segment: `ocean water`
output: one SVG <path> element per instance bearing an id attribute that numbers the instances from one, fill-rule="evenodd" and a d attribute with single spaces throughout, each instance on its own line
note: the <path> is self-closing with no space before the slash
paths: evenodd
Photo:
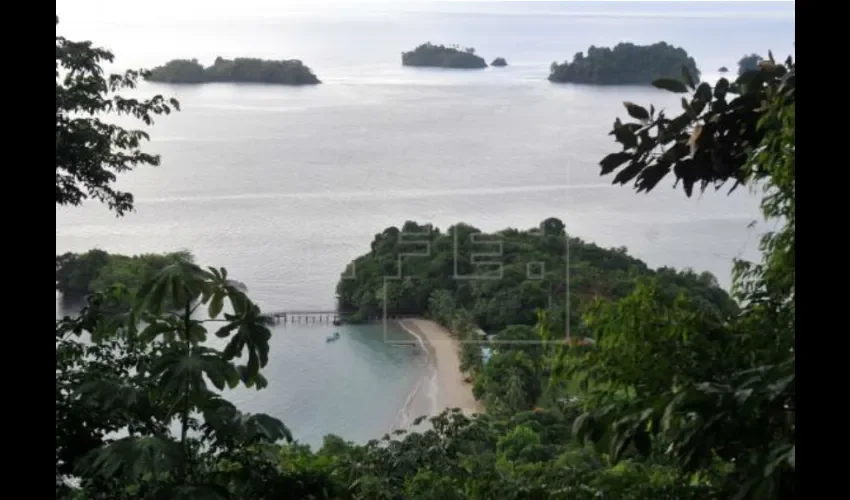
<path id="1" fill-rule="evenodd" d="M 608 246 L 623 246 L 652 266 L 665 265 L 711 271 L 728 287 L 731 258 L 756 258 L 759 231 L 758 198 L 745 190 L 710 192 L 689 199 L 667 179 L 650 195 L 638 195 L 599 176 L 597 162 L 617 147 L 608 133 L 615 117 L 625 115 L 622 101 L 678 110 L 678 97 L 652 88 L 557 85 L 546 81 L 549 66 L 591 46 L 664 41 L 687 48 L 708 80 L 717 78 L 716 69 L 724 64 L 733 70 L 742 54 L 771 50 L 779 59 L 794 51 L 794 3 L 696 2 L 539 2 L 339 3 L 331 5 L 304 2 L 219 4 L 182 2 L 172 8 L 157 8 L 157 1 L 135 9 L 122 2 L 59 0 L 57 33 L 72 39 L 89 39 L 116 52 L 115 68 L 150 67 L 178 57 L 194 57 L 209 65 L 215 57 L 301 58 L 325 83 L 304 88 L 220 84 L 199 86 L 141 85 L 138 94 L 161 93 L 179 98 L 183 111 L 157 120 L 147 150 L 162 155 L 162 165 L 121 175 L 118 185 L 136 195 L 136 211 L 119 220 L 96 203 L 56 210 L 56 253 L 99 247 L 113 252 L 134 253 L 191 249 L 202 264 L 227 267 L 233 277 L 246 283 L 252 296 L 265 309 L 331 308 L 334 304 L 334 287 L 347 262 L 368 250 L 374 234 L 410 219 L 443 227 L 462 221 L 486 230 L 533 227 L 549 216 L 562 218 L 571 234 Z M 359 441 L 380 436 L 404 417 L 400 412 L 428 369 L 420 351 L 389 344 L 381 327 L 341 327 L 342 340 L 326 345 L 332 325 L 276 326 L 267 377 L 271 386 L 262 392 L 238 391 L 232 398 L 248 411 L 265 411 L 281 417 L 301 441 L 316 445 L 328 431 Z M 399 54 L 425 41 L 472 46 L 485 58 L 506 57 L 509 67 L 470 71 L 403 68 Z"/>

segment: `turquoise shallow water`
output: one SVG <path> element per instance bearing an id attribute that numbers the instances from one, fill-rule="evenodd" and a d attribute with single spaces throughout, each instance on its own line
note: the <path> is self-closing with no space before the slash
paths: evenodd
<path id="1" fill-rule="evenodd" d="M 344 325 L 340 327 L 324 324 L 279 325 L 273 328 L 272 349 L 269 364 L 263 372 L 271 384 L 263 391 L 243 389 L 234 392 L 231 399 L 246 411 L 263 412 L 285 417 L 285 422 L 300 441 L 314 445 L 320 443 L 324 434 L 333 433 L 361 442 L 378 437 L 403 424 L 401 411 L 404 403 L 427 370 L 427 358 L 419 348 L 398 345 L 399 340 L 410 344 L 411 337 L 390 322 L 386 335 L 381 325 Z M 324 340 L 335 331 L 341 332 L 340 340 L 328 343 Z"/>

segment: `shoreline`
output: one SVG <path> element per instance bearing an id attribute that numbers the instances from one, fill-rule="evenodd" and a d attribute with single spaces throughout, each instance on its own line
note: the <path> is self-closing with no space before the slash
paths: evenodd
<path id="1" fill-rule="evenodd" d="M 402 418 L 400 424 L 401 428 L 412 430 L 410 410 L 413 405 L 422 406 L 427 400 L 428 416 L 434 416 L 449 408 L 459 408 L 467 416 L 485 411 L 483 405 L 473 397 L 471 384 L 465 382 L 460 367 L 459 345 L 458 340 L 439 324 L 430 320 L 418 319 L 395 320 L 397 325 L 416 339 L 418 343 L 426 352 L 431 370 L 423 376 L 410 395 L 401 411 Z"/>

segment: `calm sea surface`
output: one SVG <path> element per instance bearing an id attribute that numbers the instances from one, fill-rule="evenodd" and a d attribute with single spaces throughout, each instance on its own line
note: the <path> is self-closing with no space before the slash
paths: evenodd
<path id="1" fill-rule="evenodd" d="M 599 176 L 597 162 L 616 147 L 608 133 L 615 117 L 624 115 L 623 100 L 678 111 L 678 97 L 651 88 L 556 85 L 546 81 L 549 66 L 591 46 L 665 41 L 688 49 L 708 80 L 717 78 L 716 68 L 724 65 L 734 69 L 742 54 L 772 50 L 778 58 L 794 52 L 793 4 L 698 3 L 521 3 L 517 2 L 374 5 L 348 3 L 334 9 L 277 8 L 272 16 L 230 15 L 213 10 L 155 21 L 108 3 L 58 1 L 61 34 L 72 39 L 89 39 L 116 52 L 116 67 L 149 67 L 177 57 L 195 57 L 207 65 L 216 57 L 302 58 L 325 83 L 304 88 L 252 85 L 175 86 L 144 84 L 138 92 L 168 94 L 180 99 L 183 111 L 156 121 L 148 150 L 162 155 L 162 165 L 122 175 L 119 186 L 136 194 L 136 212 L 118 220 L 96 203 L 56 210 L 56 253 L 96 248 L 132 254 L 189 248 L 203 264 L 227 267 L 233 277 L 247 283 L 254 298 L 266 309 L 328 308 L 334 305 L 334 287 L 346 263 L 368 250 L 374 234 L 410 219 L 444 228 L 461 220 L 485 230 L 532 227 L 551 215 L 563 220 L 571 234 L 608 246 L 623 246 L 650 264 L 710 270 L 727 286 L 732 257 L 756 258 L 758 230 L 747 225 L 758 218 L 757 198 L 744 191 L 727 196 L 725 191 L 687 198 L 667 180 L 650 195 L 638 195 Z M 328 431 L 359 441 L 379 436 L 398 422 L 400 409 L 427 369 L 417 350 L 388 345 L 380 328 L 341 328 L 342 340 L 326 345 L 332 326 L 276 327 L 265 392 L 240 391 L 232 398 L 248 411 L 266 411 L 283 419 L 300 440 L 316 445 Z M 426 41 L 475 47 L 484 58 L 505 57 L 511 66 L 474 71 L 401 68 L 400 52 Z"/>

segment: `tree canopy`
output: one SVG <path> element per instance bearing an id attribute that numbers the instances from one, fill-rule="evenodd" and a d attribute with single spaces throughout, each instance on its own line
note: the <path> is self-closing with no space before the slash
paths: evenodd
<path id="1" fill-rule="evenodd" d="M 547 309 L 564 324 L 567 296 L 565 258 L 569 250 L 571 327 L 578 332 L 582 329 L 581 314 L 593 300 L 623 298 L 634 287 L 637 277 L 655 276 L 669 293 L 687 290 L 703 298 L 706 304 L 727 313 L 735 312 L 735 304 L 710 274 L 700 275 L 689 270 L 679 272 L 671 269 L 650 270 L 644 262 L 628 255 L 624 249 L 606 249 L 566 234 L 564 224 L 556 218 L 549 218 L 530 230 L 508 229 L 489 234 L 461 222 L 443 232 L 431 225 L 407 221 L 401 228 L 391 227 L 374 236 L 370 252 L 351 262 L 336 287 L 340 308 L 356 312 L 354 319 L 382 316 L 385 303 L 388 314 L 429 314 L 440 318 L 442 311 L 431 308 L 433 295 L 441 291 L 448 292 L 453 308 L 463 308 L 470 312 L 475 323 L 489 333 L 495 333 L 511 325 L 534 325 L 537 320 L 537 309 Z"/>
<path id="2" fill-rule="evenodd" d="M 447 68 L 470 69 L 484 68 L 488 65 L 485 60 L 479 56 L 475 55 L 475 48 L 466 48 L 462 50 L 456 45 L 452 46 L 435 45 L 428 42 L 418 46 L 414 50 L 402 53 L 402 64 L 406 66 L 429 67 L 440 67 Z"/>
<path id="3" fill-rule="evenodd" d="M 167 99 L 160 95 L 144 100 L 120 97 L 118 91 L 135 88 L 139 79 L 149 75 L 146 70 L 131 70 L 121 74 L 104 75 L 101 63 L 114 61 L 114 55 L 106 49 L 95 47 L 90 41 L 75 42 L 56 35 L 56 205 L 79 205 L 87 199 L 92 198 L 103 202 L 119 216 L 133 209 L 133 194 L 116 190 L 113 186 L 118 174 L 129 171 L 140 165 L 159 166 L 159 156 L 146 153 L 141 150 L 141 144 L 150 138 L 143 130 L 128 130 L 109 122 L 104 116 L 109 113 L 132 116 L 151 126 L 155 116 L 179 110 L 179 103 L 174 99 Z"/>
<path id="4" fill-rule="evenodd" d="M 124 288 L 130 293 L 134 293 L 141 287 L 142 283 L 170 265 L 181 261 L 192 262 L 194 258 L 190 252 L 184 251 L 161 254 L 146 254 L 131 256 L 111 254 L 99 249 L 93 249 L 81 254 L 69 252 L 56 256 L 56 288 L 62 295 L 64 301 L 71 303 L 80 302 L 88 295 L 99 292 L 105 292 L 117 286 Z"/>
<path id="5" fill-rule="evenodd" d="M 620 43 L 612 48 L 590 46 L 586 56 L 581 52 L 575 53 L 572 62 L 551 63 L 549 80 L 556 83 L 611 84 L 626 84 L 649 85 L 653 80 L 664 77 L 678 77 L 684 65 L 694 80 L 699 81 L 700 74 L 695 61 L 684 49 L 670 45 L 665 42 L 659 42 L 649 45 L 636 45 L 632 43 Z"/>

